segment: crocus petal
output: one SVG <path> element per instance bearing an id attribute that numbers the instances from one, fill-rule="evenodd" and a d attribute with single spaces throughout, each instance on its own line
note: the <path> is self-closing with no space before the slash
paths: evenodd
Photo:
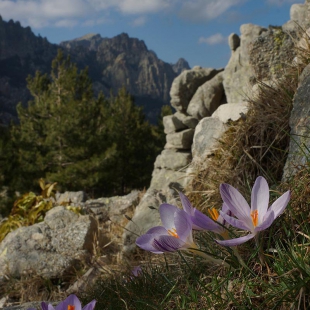
<path id="1" fill-rule="evenodd" d="M 34 308 L 33 308 L 29 308 L 26 310 L 38 310 Z"/>
<path id="2" fill-rule="evenodd" d="M 228 184 L 225 184 L 225 183 L 220 185 L 220 190 L 221 196 L 224 202 L 227 206 L 233 213 L 236 217 L 245 223 L 249 226 L 251 225 L 250 207 L 244 198 L 237 189 L 236 189 Z"/>
<path id="3" fill-rule="evenodd" d="M 155 234 L 144 234 L 136 239 L 136 244 L 141 248 L 147 251 L 154 252 L 152 253 L 158 254 L 162 254 L 163 252 L 158 250 L 158 248 L 155 248 L 153 244 L 156 237 L 159 237 L 159 235 Z"/>
<path id="4" fill-rule="evenodd" d="M 95 306 L 96 302 L 96 300 L 92 300 L 92 301 L 83 307 L 83 310 L 93 310 Z"/>
<path id="5" fill-rule="evenodd" d="M 41 306 L 42 310 L 48 310 L 48 303 L 42 302 L 41 301 Z M 32 309 L 27 309 L 29 310 L 33 309 L 31 308 Z"/>
<path id="6" fill-rule="evenodd" d="M 256 209 L 258 212 L 258 223 L 261 223 L 267 211 L 269 202 L 269 187 L 267 182 L 265 178 L 259 176 L 256 180 L 252 190 L 251 197 L 251 212 L 255 211 Z"/>
<path id="7" fill-rule="evenodd" d="M 153 227 L 146 232 L 145 234 L 156 234 L 160 235 L 165 234 L 163 235 L 168 234 L 167 230 L 162 226 L 155 226 L 157 227 Z"/>
<path id="8" fill-rule="evenodd" d="M 232 217 L 226 214 L 221 211 L 220 212 L 221 216 L 231 225 L 237 228 L 248 231 L 252 231 L 254 227 L 253 226 L 248 227 L 247 223 L 245 223 L 242 221 Z"/>
<path id="9" fill-rule="evenodd" d="M 163 225 L 167 230 L 171 230 L 171 229 L 175 228 L 174 219 L 174 215 L 177 210 L 179 210 L 177 207 L 169 204 L 163 203 L 165 204 L 161 204 L 159 208 L 160 217 Z"/>
<path id="10" fill-rule="evenodd" d="M 184 210 L 178 209 L 177 209 L 176 213 L 175 211 L 174 219 L 176 231 L 178 236 L 180 240 L 192 242 L 192 223 L 189 216 Z"/>
<path id="11" fill-rule="evenodd" d="M 269 228 L 274 221 L 275 219 L 275 215 L 273 211 L 269 212 L 268 211 L 264 218 L 262 223 L 256 227 L 255 228 L 255 232 L 258 232 L 266 229 Z"/>
<path id="12" fill-rule="evenodd" d="M 193 215 L 194 208 L 193 207 L 189 200 L 183 193 L 179 192 L 179 194 L 183 208 L 186 213 L 190 215 Z"/>
<path id="13" fill-rule="evenodd" d="M 159 238 L 156 238 L 154 241 L 154 247 L 156 248 L 160 251 L 167 252 L 171 252 L 176 251 L 180 249 L 190 247 L 185 242 L 178 238 L 176 238 L 172 236 L 159 236 Z"/>
<path id="14" fill-rule="evenodd" d="M 290 191 L 287 191 L 274 202 L 271 206 L 268 211 L 269 212 L 273 211 L 275 215 L 275 219 L 276 218 L 280 215 L 281 215 L 284 210 L 287 206 L 290 199 Z"/>
<path id="15" fill-rule="evenodd" d="M 68 307 L 66 306 L 65 305 L 63 300 L 62 302 L 61 302 L 57 305 L 55 310 L 62 310 L 66 307 L 66 308 Z"/>
<path id="16" fill-rule="evenodd" d="M 217 230 L 219 225 L 211 219 L 206 215 L 199 211 L 200 210 L 195 209 L 192 217 L 191 218 L 193 225 L 193 229 L 200 230 L 207 230 L 212 231 Z"/>
<path id="17" fill-rule="evenodd" d="M 238 238 L 227 240 L 214 240 L 219 244 L 225 246 L 236 246 L 241 244 L 251 239 L 256 235 L 252 234 L 249 234 L 249 235 Z"/>
<path id="18" fill-rule="evenodd" d="M 68 306 L 68 305 L 72 305 L 74 306 L 74 310 L 82 310 L 81 303 L 76 295 L 72 294 L 70 295 L 65 299 L 63 303 L 64 303 L 63 306 L 64 306 L 66 310 Z"/>

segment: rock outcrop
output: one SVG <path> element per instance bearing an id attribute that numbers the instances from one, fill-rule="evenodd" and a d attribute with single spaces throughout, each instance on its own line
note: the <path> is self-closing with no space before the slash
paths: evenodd
<path id="1" fill-rule="evenodd" d="M 250 49 L 252 41 L 265 31 L 267 30 L 262 27 L 256 25 L 250 24 L 245 24 L 240 27 L 241 36 L 240 37 L 240 46 L 233 50 L 232 48 L 232 55 L 224 71 L 223 75 L 224 81 L 223 81 L 226 97 L 228 103 L 236 103 L 244 101 L 247 96 L 249 95 L 250 83 L 251 78 L 254 76 L 254 70 L 250 63 Z"/>
<path id="2" fill-rule="evenodd" d="M 98 231 L 98 227 L 97 223 L 93 217 L 88 215 L 80 216 L 68 210 L 61 206 L 51 209 L 46 215 L 43 222 L 27 227 L 21 227 L 12 232 L 7 235 L 0 245 L 0 273 L 3 277 L 6 274 L 18 277 L 26 273 L 33 273 L 48 278 L 53 278 L 62 277 L 65 273 L 78 267 L 82 260 L 92 255 L 94 238 Z"/>
<path id="3" fill-rule="evenodd" d="M 176 110 L 180 112 L 185 113 L 188 107 L 190 101 L 194 95 L 198 87 L 205 83 L 207 81 L 213 78 L 213 77 L 222 70 L 218 70 L 211 68 L 207 68 L 195 67 L 191 70 L 185 70 L 173 81 L 170 92 L 171 100 L 171 104 Z"/>
<path id="4" fill-rule="evenodd" d="M 294 97 L 293 103 L 293 107 L 290 118 L 290 123 L 291 130 L 290 135 L 291 137 L 289 149 L 289 154 L 285 166 L 283 174 L 283 179 L 286 180 L 293 176 L 297 169 L 305 164 L 309 159 L 308 155 L 310 147 L 310 138 L 309 134 L 310 122 L 310 107 L 309 103 L 310 93 L 310 75 L 308 74 L 301 82 L 297 91 Z M 308 64 L 308 69 L 310 67 Z"/>

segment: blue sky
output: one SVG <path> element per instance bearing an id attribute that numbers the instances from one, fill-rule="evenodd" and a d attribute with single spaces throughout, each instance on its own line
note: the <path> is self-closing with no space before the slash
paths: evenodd
<path id="1" fill-rule="evenodd" d="M 149 49 L 153 50 L 160 59 L 173 64 L 181 57 L 185 58 L 189 63 L 191 67 L 196 65 L 215 68 L 225 67 L 230 57 L 230 52 L 227 42 L 227 38 L 230 33 L 240 34 L 240 25 L 247 23 L 251 23 L 266 27 L 270 25 L 281 25 L 289 20 L 290 7 L 294 3 L 304 3 L 306 0 L 0 0 L 0 14 L 5 21 L 11 19 L 21 22 L 22 26 L 30 26 L 34 33 L 46 37 L 50 42 L 55 43 L 80 37 L 88 33 L 99 33 L 103 37 L 112 37 L 124 32 L 128 33 L 130 37 L 135 37 L 144 41 Z"/>

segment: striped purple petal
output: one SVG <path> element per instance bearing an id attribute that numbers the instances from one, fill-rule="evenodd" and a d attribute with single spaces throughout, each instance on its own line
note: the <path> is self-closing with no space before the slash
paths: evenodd
<path id="1" fill-rule="evenodd" d="M 163 251 L 158 249 L 157 247 L 154 247 L 154 242 L 155 238 L 157 238 L 161 235 L 155 234 L 144 234 L 136 239 L 136 244 L 141 248 L 147 251 L 154 252 L 152 253 L 158 254 L 162 254 Z"/>
<path id="2" fill-rule="evenodd" d="M 256 227 L 254 231 L 257 232 L 264 230 L 270 227 L 272 223 L 273 223 L 275 219 L 275 215 L 273 211 L 269 212 L 268 211 L 264 218 L 262 223 Z"/>
<path id="3" fill-rule="evenodd" d="M 283 211 L 284 211 L 288 204 L 290 199 L 290 191 L 287 191 L 274 202 L 271 206 L 268 211 L 269 212 L 273 211 L 275 215 L 275 219 L 276 218 L 280 215 L 281 215 Z"/>
<path id="4" fill-rule="evenodd" d="M 160 216 L 163 226 L 168 230 L 175 228 L 174 220 L 174 216 L 176 211 L 179 210 L 176 206 L 165 203 L 163 204 L 161 204 L 159 208 Z"/>
<path id="5" fill-rule="evenodd" d="M 145 234 L 156 234 L 160 235 L 163 234 L 167 234 L 167 230 L 162 226 L 155 226 L 157 227 L 153 227 L 146 232 Z"/>
<path id="6" fill-rule="evenodd" d="M 167 252 L 171 252 L 176 251 L 182 248 L 186 248 L 189 246 L 185 247 L 183 246 L 187 244 L 183 241 L 181 239 L 170 236 L 159 236 L 158 238 L 154 239 L 153 244 L 154 247 L 158 249 L 158 251 Z"/>
<path id="7" fill-rule="evenodd" d="M 226 214 L 221 211 L 220 212 L 221 216 L 231 225 L 234 227 L 244 230 L 247 230 L 252 231 L 254 227 L 248 227 L 247 224 L 242 221 L 232 217 Z"/>
<path id="8" fill-rule="evenodd" d="M 247 241 L 253 238 L 254 238 L 255 235 L 253 234 L 249 234 L 249 235 L 238 238 L 227 240 L 214 240 L 219 244 L 225 246 L 236 246 L 246 242 Z"/>
<path id="9" fill-rule="evenodd" d="M 189 200 L 183 193 L 179 192 L 179 194 L 183 208 L 186 213 L 190 215 L 193 215 L 194 208 L 193 207 Z"/>
<path id="10" fill-rule="evenodd" d="M 251 197 L 251 212 L 258 210 L 258 223 L 261 223 L 263 220 L 263 218 L 267 211 L 269 203 L 269 187 L 267 182 L 265 178 L 258 176 L 256 180 L 252 190 Z"/>
<path id="11" fill-rule="evenodd" d="M 83 310 L 93 310 L 95 308 L 96 300 L 92 300 L 92 301 L 83 307 Z"/>
<path id="12" fill-rule="evenodd" d="M 190 243 L 191 241 L 192 243 L 192 223 L 190 217 L 184 210 L 178 209 L 177 210 L 175 213 L 174 219 L 175 227 L 177 234 L 180 240 L 183 240 L 185 243 L 188 239 Z"/>
<path id="13" fill-rule="evenodd" d="M 224 202 L 227 206 L 233 213 L 238 219 L 246 223 L 246 225 L 250 227 L 251 225 L 250 207 L 244 198 L 237 189 L 236 189 L 228 184 L 224 184 L 226 183 L 220 185 L 220 190 L 221 196 Z"/>
<path id="14" fill-rule="evenodd" d="M 191 219 L 193 223 L 193 229 L 200 230 L 206 230 L 213 231 L 217 230 L 220 225 L 219 225 L 211 219 L 206 215 L 199 211 L 200 210 L 195 209 L 192 217 L 191 218 Z"/>

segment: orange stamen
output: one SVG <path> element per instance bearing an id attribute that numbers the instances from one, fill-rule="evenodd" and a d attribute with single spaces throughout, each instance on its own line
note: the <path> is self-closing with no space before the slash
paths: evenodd
<path id="1" fill-rule="evenodd" d="M 172 236 L 176 238 L 180 238 L 179 237 L 177 233 L 175 228 L 174 228 L 170 230 L 168 230 L 168 233 Z"/>
<path id="2" fill-rule="evenodd" d="M 211 218 L 215 221 L 217 221 L 219 216 L 219 213 L 217 209 L 213 208 L 212 208 L 208 210 L 208 212 Z"/>
<path id="3" fill-rule="evenodd" d="M 67 310 L 75 310 L 75 306 L 73 305 L 68 305 Z"/>
<path id="4" fill-rule="evenodd" d="M 254 210 L 256 211 L 251 212 L 252 221 L 255 228 L 258 224 L 258 210 Z"/>

